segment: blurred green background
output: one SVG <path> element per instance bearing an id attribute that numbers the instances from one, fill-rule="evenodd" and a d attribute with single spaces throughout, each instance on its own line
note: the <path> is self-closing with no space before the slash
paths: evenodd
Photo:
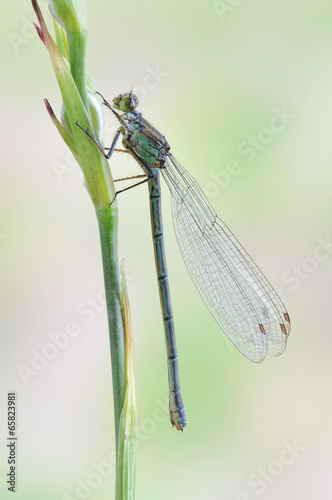
<path id="1" fill-rule="evenodd" d="M 142 2 L 86 1 L 89 31 L 89 71 L 97 89 L 109 99 L 134 87 L 141 100 L 140 110 L 166 136 L 175 155 L 198 181 L 221 218 L 226 222 L 283 297 L 292 319 L 292 332 L 284 356 L 254 366 L 232 347 L 208 312 L 188 276 L 173 235 L 168 189 L 163 190 L 168 263 L 177 334 L 182 389 L 189 425 L 183 434 L 171 429 L 167 414 L 167 373 L 162 324 L 149 225 L 147 186 L 119 196 L 120 226 L 120 257 L 125 259 L 134 331 L 134 354 L 139 428 L 137 499 L 278 500 L 282 498 L 325 499 L 332 498 L 331 461 L 331 295 L 332 69 L 331 2 L 320 0 L 316 2 L 251 0 Z M 17 500 L 108 500 L 114 498 L 114 450 L 112 393 L 106 315 L 102 297 L 103 281 L 96 219 L 79 170 L 46 114 L 42 99 L 47 96 L 59 116 L 61 101 L 47 52 L 30 26 L 34 17 L 29 1 L 8 2 L 1 16 L 1 146 L 0 221 L 1 321 L 0 498 L 13 498 L 7 490 L 6 391 L 17 391 L 18 437 Z M 78 330 L 63 349 L 52 350 L 52 336 L 70 329 L 74 322 Z M 120 155 L 110 163 L 127 176 L 135 167 L 132 161 Z M 106 115 L 105 144 L 110 142 L 117 126 L 111 116 Z M 33 370 L 32 364 L 44 349 L 50 358 Z"/>

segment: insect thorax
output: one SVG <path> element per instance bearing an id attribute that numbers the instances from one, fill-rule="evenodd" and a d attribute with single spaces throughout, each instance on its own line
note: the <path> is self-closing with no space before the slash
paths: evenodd
<path id="1" fill-rule="evenodd" d="M 164 136 L 159 133 L 153 126 L 142 117 L 141 113 L 135 112 L 123 114 L 122 116 L 128 124 L 130 130 L 122 129 L 123 137 L 123 144 L 126 149 L 130 151 L 133 150 L 144 163 L 151 167 L 158 168 L 162 168 L 165 162 L 165 157 L 170 149 L 170 148 Z"/>

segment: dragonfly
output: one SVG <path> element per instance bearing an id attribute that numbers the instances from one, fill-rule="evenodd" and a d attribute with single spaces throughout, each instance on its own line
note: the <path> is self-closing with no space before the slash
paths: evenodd
<path id="1" fill-rule="evenodd" d="M 135 185 L 147 182 L 149 189 L 151 224 L 154 246 L 154 252 L 164 326 L 168 368 L 170 422 L 179 430 L 183 431 L 187 423 L 186 413 L 181 393 L 175 332 L 165 252 L 162 220 L 160 174 L 170 190 L 171 196 L 173 223 L 177 241 L 185 264 L 194 283 L 210 312 L 222 330 L 241 353 L 254 363 L 261 363 L 267 355 L 278 356 L 285 350 L 290 330 L 290 318 L 282 301 L 272 286 L 227 226 L 219 218 L 196 182 L 172 154 L 170 146 L 165 137 L 144 118 L 136 109 L 139 103 L 137 96 L 132 92 L 119 95 L 113 99 L 113 107 L 101 96 L 104 105 L 112 111 L 120 124 L 107 154 L 88 131 L 79 126 L 95 143 L 108 160 L 116 150 L 129 153 L 142 168 L 143 174 L 135 177 L 144 179 L 139 181 Z M 116 144 L 121 134 L 124 150 L 116 149 Z M 116 195 L 135 186 L 131 186 L 118 191 Z"/>

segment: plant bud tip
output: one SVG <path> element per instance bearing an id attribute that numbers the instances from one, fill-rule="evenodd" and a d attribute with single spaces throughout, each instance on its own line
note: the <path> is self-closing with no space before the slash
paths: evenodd
<path id="1" fill-rule="evenodd" d="M 46 47 L 46 42 L 42 29 L 35 23 L 33 23 L 36 29 L 38 35 L 41 40 L 44 44 Z"/>

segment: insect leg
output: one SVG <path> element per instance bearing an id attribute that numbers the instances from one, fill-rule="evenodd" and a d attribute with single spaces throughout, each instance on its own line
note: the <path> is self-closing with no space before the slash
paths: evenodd
<path id="1" fill-rule="evenodd" d="M 137 186 L 142 184 L 148 181 L 153 177 L 151 176 L 143 176 L 146 177 L 144 180 L 137 183 L 133 185 L 118 191 L 116 193 L 114 197 L 109 206 L 111 207 L 115 200 L 118 195 L 119 194 L 132 188 L 137 187 Z M 142 176 L 136 176 L 132 178 L 137 178 Z M 126 179 L 118 179 L 121 180 L 128 180 Z"/>
<path id="2" fill-rule="evenodd" d="M 121 132 L 121 128 L 118 129 L 112 143 L 111 148 L 110 146 L 109 151 L 106 155 L 104 150 L 92 136 L 89 132 L 82 127 L 80 126 L 78 122 L 76 122 L 76 124 L 94 143 L 107 160 L 108 159 L 109 159 L 113 153 L 114 150 L 119 137 Z"/>

